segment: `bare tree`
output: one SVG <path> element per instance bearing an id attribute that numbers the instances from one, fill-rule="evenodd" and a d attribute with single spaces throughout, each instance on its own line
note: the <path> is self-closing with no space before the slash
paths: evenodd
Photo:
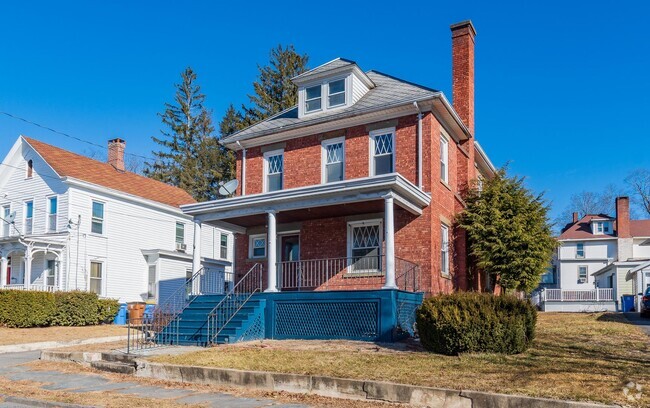
<path id="1" fill-rule="evenodd" d="M 617 196 L 625 195 L 624 191 L 613 184 L 609 184 L 601 192 L 584 191 L 573 194 L 570 199 L 570 203 L 555 221 L 555 226 L 561 228 L 572 222 L 572 216 L 573 212 L 577 212 L 580 217 L 590 214 L 603 214 L 613 216 L 615 215 L 615 200 Z"/>
<path id="2" fill-rule="evenodd" d="M 625 181 L 629 186 L 632 191 L 632 193 L 637 200 L 637 204 L 643 209 L 646 215 L 650 216 L 650 172 L 646 169 L 637 169 L 626 177 Z"/>

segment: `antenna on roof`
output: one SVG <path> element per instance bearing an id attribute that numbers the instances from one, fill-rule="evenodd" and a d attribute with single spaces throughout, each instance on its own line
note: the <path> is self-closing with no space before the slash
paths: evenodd
<path id="1" fill-rule="evenodd" d="M 219 195 L 223 196 L 224 197 L 228 197 L 234 194 L 236 190 L 239 185 L 238 179 L 234 179 L 223 183 L 220 183 L 220 186 L 218 190 Z"/>

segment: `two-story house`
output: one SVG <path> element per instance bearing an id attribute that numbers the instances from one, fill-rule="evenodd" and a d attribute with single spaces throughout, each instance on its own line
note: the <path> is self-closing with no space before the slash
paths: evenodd
<path id="1" fill-rule="evenodd" d="M 553 285 L 548 285 L 544 297 L 546 301 L 545 310 L 581 311 L 586 310 L 616 310 L 621 308 L 621 296 L 634 295 L 634 280 L 630 272 L 650 259 L 650 220 L 630 220 L 629 197 L 617 197 L 616 202 L 616 217 L 603 214 L 587 214 L 580 218 L 578 213 L 574 213 L 572 222 L 565 226 L 558 238 L 560 245 L 554 258 L 554 268 Z"/>
<path id="2" fill-rule="evenodd" d="M 485 282 L 470 265 L 465 234 L 455 226 L 454 218 L 465 206 L 461 195 L 470 185 L 492 175 L 495 170 L 488 157 L 475 140 L 474 123 L 474 53 L 475 29 L 470 21 L 452 25 L 453 105 L 442 92 L 377 71 L 363 71 L 354 61 L 338 58 L 292 78 L 298 90 L 298 105 L 224 138 L 221 143 L 236 152 L 238 188 L 233 198 L 182 206 L 184 213 L 194 216 L 195 225 L 225 226 L 235 232 L 236 279 L 240 281 L 258 266 L 264 276 L 257 289 L 268 293 L 288 293 L 295 297 L 297 292 L 327 292 L 321 300 L 333 308 L 320 311 L 324 314 L 348 313 L 334 311 L 340 303 L 335 292 L 346 291 L 347 300 L 366 290 L 404 290 L 434 294 L 482 287 Z M 289 309 L 292 316 L 302 316 L 316 330 L 328 324 L 304 317 L 320 314 L 304 303 Z M 270 337 L 282 337 L 276 331 Z"/>
<path id="3" fill-rule="evenodd" d="M 117 298 L 121 301 L 164 301 L 165 296 L 180 286 L 192 274 L 193 224 L 191 218 L 181 212 L 179 205 L 196 202 L 186 192 L 178 188 L 126 171 L 124 167 L 125 141 L 117 139 L 108 142 L 108 163 L 100 162 L 21 135 L 14 144 L 0 166 L 0 288 L 57 291 L 81 290 L 94 292 L 104 297 Z M 233 233 L 211 227 L 203 229 L 201 266 L 223 276 L 232 269 Z"/>

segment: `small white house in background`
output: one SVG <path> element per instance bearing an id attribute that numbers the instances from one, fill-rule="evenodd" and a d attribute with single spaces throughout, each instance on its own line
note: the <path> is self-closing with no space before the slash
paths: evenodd
<path id="1" fill-rule="evenodd" d="M 124 167 L 125 142 L 117 138 L 108 142 L 108 163 L 100 162 L 21 135 L 0 165 L 0 288 L 56 291 L 82 290 L 96 292 L 102 297 L 117 298 L 122 302 L 139 301 L 164 301 L 165 297 L 178 288 L 192 273 L 192 255 L 194 232 L 192 217 L 182 214 L 179 205 L 195 202 L 191 196 L 181 189 L 126 171 Z M 233 248 L 233 235 L 225 230 L 207 226 L 200 230 L 203 256 L 200 264 L 205 269 L 227 277 L 232 270 Z"/>
<path id="2" fill-rule="evenodd" d="M 540 298 L 543 310 L 554 311 L 577 311 L 622 310 L 621 296 L 638 294 L 635 288 L 636 271 L 650 260 L 650 220 L 630 220 L 629 197 L 617 197 L 616 202 L 616 217 L 600 214 L 588 214 L 581 218 L 574 212 L 573 221 L 565 227 L 558 238 L 560 244 L 553 262 L 553 270 L 545 278 Z"/>

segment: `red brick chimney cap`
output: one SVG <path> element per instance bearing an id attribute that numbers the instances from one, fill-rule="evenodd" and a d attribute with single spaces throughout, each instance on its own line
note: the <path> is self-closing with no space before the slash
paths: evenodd
<path id="1" fill-rule="evenodd" d="M 471 20 L 466 20 L 458 23 L 452 24 L 450 28 L 453 34 L 454 33 L 465 28 L 469 28 L 469 33 L 471 33 L 472 37 L 476 36 L 476 30 Z M 462 33 L 458 33 L 459 35 Z"/>

